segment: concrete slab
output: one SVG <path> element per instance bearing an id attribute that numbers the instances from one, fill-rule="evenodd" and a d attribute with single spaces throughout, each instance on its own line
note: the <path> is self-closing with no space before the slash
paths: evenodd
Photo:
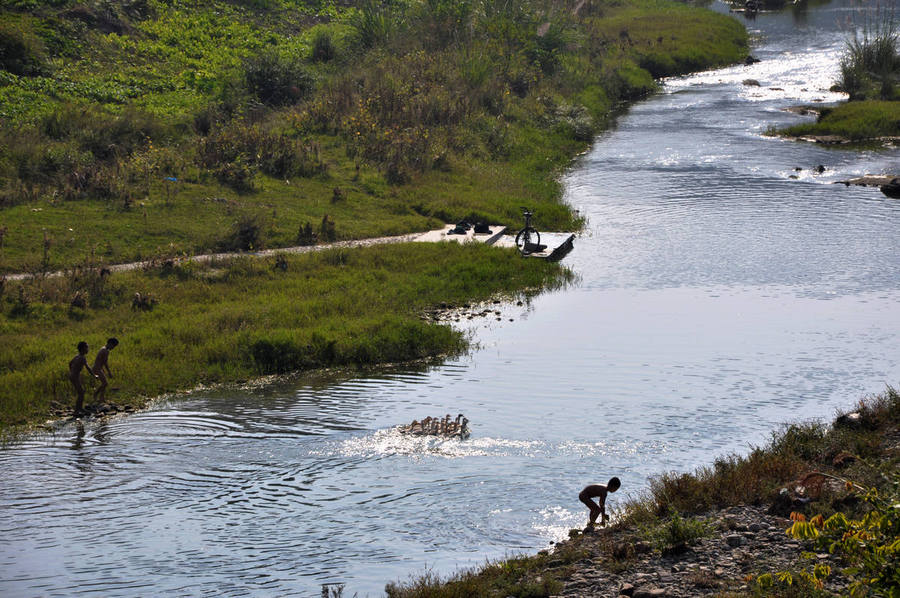
<path id="1" fill-rule="evenodd" d="M 470 242 L 480 242 L 492 245 L 495 244 L 498 239 L 502 238 L 506 230 L 505 226 L 490 226 L 491 233 L 475 234 L 473 230 L 469 229 L 464 235 L 456 234 L 447 234 L 456 226 L 451 224 L 446 226 L 442 229 L 427 232 L 414 239 L 415 242 L 436 242 L 449 241 L 461 243 Z"/>

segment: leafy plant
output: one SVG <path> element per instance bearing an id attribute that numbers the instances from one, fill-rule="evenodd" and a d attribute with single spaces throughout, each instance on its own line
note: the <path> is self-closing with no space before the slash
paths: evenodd
<path id="1" fill-rule="evenodd" d="M 313 40 L 310 57 L 313 61 L 320 62 L 326 62 L 335 58 L 337 50 L 330 32 L 324 31 L 318 31 Z"/>
<path id="2" fill-rule="evenodd" d="M 305 98 L 311 93 L 315 86 L 315 80 L 312 74 L 297 60 L 273 50 L 266 50 L 244 61 L 244 81 L 247 89 L 265 104 L 272 106 L 279 106 L 296 103 Z"/>
<path id="3" fill-rule="evenodd" d="M 254 213 L 246 213 L 239 216 L 239 218 L 233 223 L 232 228 L 227 237 L 221 241 L 219 245 L 222 250 L 230 250 L 249 251 L 262 249 L 265 243 L 266 229 L 264 218 L 258 214 Z"/>
<path id="4" fill-rule="evenodd" d="M 840 511 L 825 520 L 820 514 L 808 520 L 800 513 L 792 513 L 793 524 L 786 532 L 794 538 L 813 541 L 815 546 L 841 556 L 850 566 L 842 571 L 852 580 L 849 589 L 852 598 L 867 596 L 871 592 L 879 596 L 895 597 L 900 595 L 900 473 L 895 472 L 887 489 L 881 492 L 875 487 L 864 487 L 857 483 L 832 476 L 827 476 L 844 482 L 847 491 L 860 493 L 868 511 L 858 518 L 849 517 Z M 800 573 L 804 578 L 821 588 L 824 580 L 831 572 L 827 566 L 819 564 L 810 571 Z"/>
<path id="5" fill-rule="evenodd" d="M 680 551 L 704 537 L 710 535 L 711 529 L 708 523 L 698 518 L 683 518 L 679 512 L 674 512 L 664 521 L 656 526 L 643 528 L 643 534 L 654 547 L 664 553 Z"/>
<path id="6" fill-rule="evenodd" d="M 32 76 L 43 74 L 48 68 L 45 48 L 40 39 L 26 27 L 20 24 L 14 25 L 0 24 L 0 69 L 4 70 L 15 75 Z"/>

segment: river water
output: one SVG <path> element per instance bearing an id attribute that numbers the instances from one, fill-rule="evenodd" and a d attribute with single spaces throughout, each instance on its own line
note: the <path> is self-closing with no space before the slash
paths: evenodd
<path id="1" fill-rule="evenodd" d="M 829 184 L 850 176 L 899 170 L 898 150 L 850 151 L 764 137 L 764 130 L 804 119 L 782 110 L 791 105 L 840 99 L 829 91 L 852 12 L 850 1 L 837 0 L 814 8 L 762 15 L 746 24 L 757 38 L 753 52 L 762 62 L 667 81 L 662 93 L 630 109 L 564 177 L 566 198 L 589 222 L 567 262 L 580 279 L 568 288 L 539 296 L 523 306 L 497 305 L 500 316 L 461 323 L 471 330 L 478 347 L 465 357 L 430 367 L 406 367 L 341 378 L 316 378 L 242 390 L 196 392 L 127 418 L 62 428 L 56 435 L 36 437 L 0 451 L 0 594 L 6 597 L 93 594 L 104 596 L 189 595 L 243 596 L 317 595 L 322 583 L 343 582 L 346 596 L 380 596 L 385 583 L 429 570 L 441 574 L 510 554 L 537 551 L 585 522 L 587 512 L 576 500 L 580 487 L 618 474 L 624 485 L 610 505 L 645 488 L 650 475 L 708 464 L 713 458 L 763 443 L 781 422 L 825 417 L 900 380 L 900 203 L 873 190 Z M 471 420 L 472 438 L 464 442 L 402 438 L 391 427 L 427 415 L 462 412 Z"/>

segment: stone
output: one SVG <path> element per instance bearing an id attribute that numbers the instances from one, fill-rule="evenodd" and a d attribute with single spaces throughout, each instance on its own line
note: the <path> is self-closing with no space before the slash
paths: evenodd
<path id="1" fill-rule="evenodd" d="M 662 588 L 651 588 L 647 589 L 643 588 L 639 588 L 633 593 L 633 598 L 661 598 L 666 596 L 666 590 Z"/>
<path id="2" fill-rule="evenodd" d="M 733 548 L 737 547 L 744 543 L 744 539 L 742 535 L 736 534 L 731 534 L 725 537 L 726 544 Z"/>
<path id="3" fill-rule="evenodd" d="M 566 584 L 566 589 L 579 589 L 584 588 L 590 585 L 588 581 L 584 579 L 575 579 Z"/>
<path id="4" fill-rule="evenodd" d="M 627 542 L 620 542 L 615 544 L 613 548 L 613 555 L 615 559 L 622 560 L 628 558 L 634 555 L 636 551 L 633 545 Z"/>
<path id="5" fill-rule="evenodd" d="M 743 85 L 747 86 L 751 86 L 760 87 L 761 85 L 759 81 L 754 79 L 746 79 L 743 81 Z"/>
<path id="6" fill-rule="evenodd" d="M 753 523 L 748 527 L 749 531 L 754 532 L 758 532 L 762 530 L 767 528 L 762 525 L 758 523 Z"/>
<path id="7" fill-rule="evenodd" d="M 652 549 L 651 545 L 647 542 L 643 541 L 639 541 L 633 545 L 635 553 L 639 554 L 643 554 L 648 553 Z"/>
<path id="8" fill-rule="evenodd" d="M 619 591 L 619 595 L 629 596 L 633 596 L 635 589 L 635 585 L 628 583 L 622 585 Z"/>

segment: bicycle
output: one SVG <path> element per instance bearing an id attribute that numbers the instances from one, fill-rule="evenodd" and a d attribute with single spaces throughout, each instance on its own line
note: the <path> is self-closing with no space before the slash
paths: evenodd
<path id="1" fill-rule="evenodd" d="M 522 207 L 523 215 L 525 219 L 525 225 L 517 234 L 515 240 L 515 244 L 522 255 L 527 255 L 533 252 L 542 250 L 544 248 L 540 246 L 540 235 L 536 229 L 531 225 L 531 218 L 533 214 L 527 207 Z"/>

